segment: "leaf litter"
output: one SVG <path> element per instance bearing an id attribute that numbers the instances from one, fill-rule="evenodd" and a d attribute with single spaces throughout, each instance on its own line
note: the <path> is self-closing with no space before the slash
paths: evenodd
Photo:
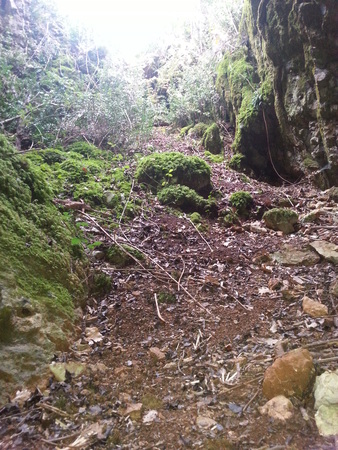
<path id="1" fill-rule="evenodd" d="M 292 400 L 294 409 L 291 421 L 274 420 L 259 411 L 266 403 L 261 386 L 265 371 L 277 356 L 295 348 L 307 348 L 315 360 L 317 374 L 336 368 L 338 357 L 337 305 L 329 287 L 336 277 L 336 265 L 323 259 L 315 265 L 280 265 L 271 255 L 287 245 L 296 250 L 308 249 L 310 242 L 322 240 L 337 244 L 337 207 L 324 193 L 305 183 L 275 187 L 249 178 L 230 170 L 223 164 L 213 164 L 213 185 L 220 193 L 220 207 L 227 207 L 229 196 L 235 191 L 246 190 L 253 196 L 256 208 L 251 217 L 232 227 L 225 228 L 215 219 L 204 219 L 208 227 L 201 233 L 188 218 L 158 204 L 156 199 L 140 191 L 143 205 L 141 214 L 125 224 L 121 219 L 114 235 L 91 211 L 77 212 L 95 231 L 95 242 L 125 244 L 141 252 L 145 258 L 141 262 L 129 253 L 135 264 L 125 268 L 117 268 L 104 261 L 92 261 L 113 279 L 112 290 L 103 299 L 91 298 L 84 312 L 82 337 L 73 343 L 69 352 L 57 354 L 53 363 L 62 370 L 62 377 L 52 377 L 34 391 L 22 390 L 0 410 L 0 449 L 72 449 L 76 448 L 159 449 L 193 448 L 256 449 L 281 448 L 314 449 L 335 449 L 337 444 L 334 437 L 320 436 L 315 424 L 315 413 L 311 399 Z M 314 222 L 303 222 L 296 233 L 289 235 L 267 229 L 261 221 L 263 212 L 286 201 L 302 215 L 321 209 Z M 184 153 L 203 156 L 202 150 L 195 142 L 178 140 L 160 130 L 155 132 L 150 144 L 161 151 L 171 148 Z M 329 312 L 326 317 L 312 318 L 302 312 L 302 300 L 305 295 L 326 305 Z M 81 367 L 81 371 L 66 370 L 70 367 Z"/>

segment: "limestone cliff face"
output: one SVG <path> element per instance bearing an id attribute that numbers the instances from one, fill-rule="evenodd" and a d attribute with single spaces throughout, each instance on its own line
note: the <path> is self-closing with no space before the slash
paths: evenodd
<path id="1" fill-rule="evenodd" d="M 337 140 L 338 86 L 337 82 L 338 70 L 338 2 L 334 0 L 246 0 L 242 27 L 245 46 L 225 59 L 220 68 L 218 80 L 218 84 L 223 93 L 230 112 L 236 122 L 235 150 L 244 154 L 246 163 L 256 174 L 274 177 L 276 171 L 291 180 L 301 175 L 310 173 L 317 184 L 324 188 L 338 184 L 338 153 Z"/>

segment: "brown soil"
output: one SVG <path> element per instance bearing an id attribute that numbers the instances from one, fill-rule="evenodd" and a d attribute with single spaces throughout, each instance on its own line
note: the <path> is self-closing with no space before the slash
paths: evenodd
<path id="1" fill-rule="evenodd" d="M 117 236 L 139 248 L 149 258 L 144 262 L 119 270 L 106 263 L 93 261 L 93 265 L 112 275 L 113 290 L 103 299 L 91 299 L 86 309 L 82 338 L 73 344 L 69 353 L 56 356 L 58 361 L 83 361 L 87 367 L 85 374 L 77 378 L 68 377 L 62 384 L 52 381 L 45 392 L 36 391 L 24 407 L 16 408 L 12 405 L 0 411 L 0 449 L 100 448 L 133 449 L 336 449 L 335 439 L 320 436 L 315 425 L 312 397 L 292 401 L 295 407 L 293 419 L 286 422 L 275 421 L 259 412 L 258 408 L 266 403 L 261 387 L 265 370 L 282 351 L 307 346 L 314 357 L 317 374 L 336 367 L 337 346 L 324 344 L 338 337 L 334 317 L 338 312 L 327 287 L 336 275 L 334 264 L 323 261 L 313 266 L 284 267 L 273 262 L 270 255 L 287 243 L 296 248 L 305 248 L 311 240 L 322 239 L 338 243 L 337 220 L 332 212 L 337 205 L 328 203 L 326 196 L 305 181 L 300 184 L 276 187 L 244 177 L 221 164 L 213 164 L 213 185 L 220 193 L 219 207 L 227 207 L 229 195 L 238 190 L 248 190 L 254 198 L 255 206 L 249 219 L 230 228 L 223 228 L 216 219 L 203 219 L 207 230 L 199 233 L 186 216 L 159 205 L 154 197 L 138 192 L 145 199 L 142 214 L 119 228 Z M 301 215 L 320 206 L 324 212 L 317 222 L 302 225 L 297 233 L 286 236 L 274 231 L 252 227 L 252 223 L 261 219 L 264 210 L 288 202 Z M 175 150 L 203 156 L 201 149 L 192 141 L 180 140 L 159 130 L 150 143 L 159 150 Z M 330 318 L 313 319 L 302 313 L 301 302 L 304 294 L 329 306 Z M 86 330 L 96 327 L 102 336 L 101 342 L 86 341 Z M 195 422 L 200 415 L 216 421 L 208 429 L 202 428 Z M 128 414 L 128 407 L 140 403 L 142 411 Z M 91 437 L 87 432 L 94 423 L 99 429 Z M 149 350 L 155 347 L 160 350 L 160 360 Z M 155 294 L 157 299 L 161 320 L 156 307 Z M 110 241 L 106 233 L 101 239 Z M 69 446 L 78 439 L 78 446 Z M 315 344 L 324 340 L 323 346 Z"/>

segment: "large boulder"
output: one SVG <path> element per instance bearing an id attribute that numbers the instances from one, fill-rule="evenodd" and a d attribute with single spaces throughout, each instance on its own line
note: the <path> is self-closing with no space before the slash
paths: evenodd
<path id="1" fill-rule="evenodd" d="M 52 202 L 52 193 L 45 179 L 43 172 L 14 150 L 4 137 L 0 135 L 0 321 L 0 403 L 18 387 L 30 383 L 36 382 L 43 373 L 55 351 L 64 351 L 68 348 L 70 332 L 76 316 L 74 304 L 77 300 L 83 300 L 85 292 L 82 280 L 86 277 L 80 261 L 75 258 L 75 250 L 70 243 L 76 232 L 70 223 L 65 227 L 65 219 Z"/>
<path id="2" fill-rule="evenodd" d="M 265 372 L 263 383 L 263 393 L 267 399 L 271 399 L 279 395 L 283 395 L 288 398 L 293 397 L 302 398 L 308 394 L 312 388 L 315 376 L 315 371 L 312 357 L 308 350 L 304 349 L 296 349 L 276 359 L 274 363 Z"/>

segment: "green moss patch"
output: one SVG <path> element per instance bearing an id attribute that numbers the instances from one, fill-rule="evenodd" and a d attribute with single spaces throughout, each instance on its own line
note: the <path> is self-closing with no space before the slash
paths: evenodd
<path id="1" fill-rule="evenodd" d="M 240 153 L 235 153 L 237 154 L 233 155 L 229 162 L 229 167 L 234 170 L 239 170 L 241 169 L 243 165 L 243 161 L 245 157 L 244 155 Z"/>
<path id="2" fill-rule="evenodd" d="M 208 129 L 208 125 L 202 122 L 198 123 L 191 128 L 188 133 L 189 135 L 190 136 L 194 138 L 202 138 L 205 133 Z"/>
<path id="3" fill-rule="evenodd" d="M 199 192 L 210 190 L 210 178 L 211 170 L 207 163 L 200 158 L 194 156 L 188 157 L 178 152 L 166 152 L 164 153 L 155 153 L 144 158 L 140 162 L 136 174 L 136 178 L 139 182 L 150 186 L 155 192 L 165 186 L 178 184 L 186 186 Z"/>
<path id="4" fill-rule="evenodd" d="M 44 176 L 52 190 L 52 195 L 81 200 L 94 207 L 106 207 L 114 210 L 117 217 L 122 213 L 131 190 L 132 182 L 131 177 L 127 174 L 129 167 L 122 164 L 123 157 L 108 151 L 103 151 L 92 145 L 85 142 L 77 142 L 65 149 L 47 149 L 36 152 L 30 152 L 27 158 Z M 137 209 L 137 202 L 131 198 L 125 210 L 125 217 L 132 217 Z"/>

